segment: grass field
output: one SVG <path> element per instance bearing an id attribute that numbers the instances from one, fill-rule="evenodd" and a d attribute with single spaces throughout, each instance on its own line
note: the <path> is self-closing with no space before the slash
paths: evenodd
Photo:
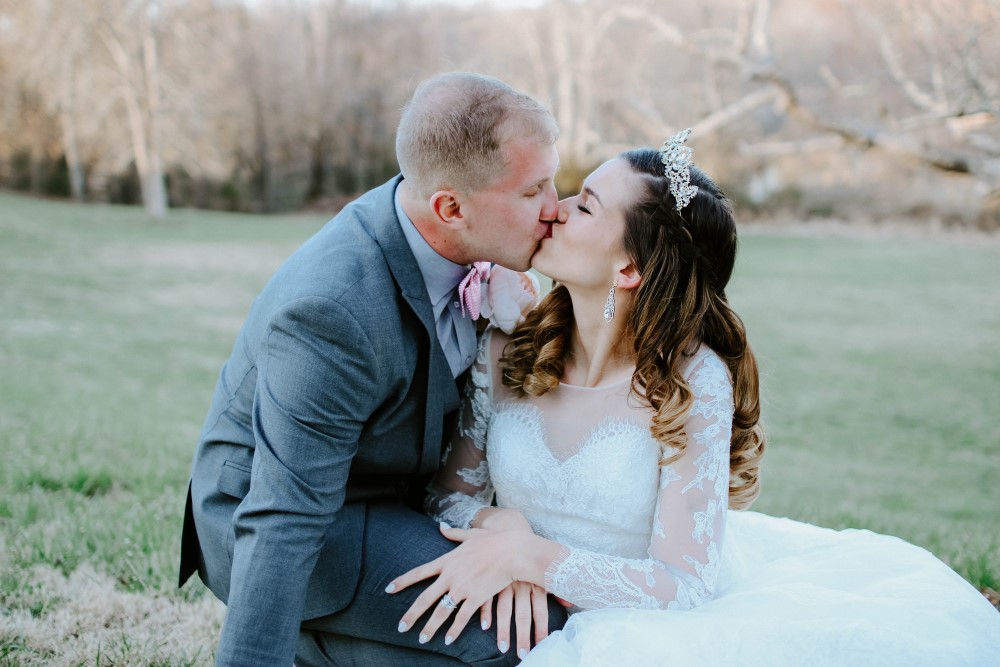
<path id="1" fill-rule="evenodd" d="M 166 221 L 152 222 L 139 209 L 54 203 L 0 193 L 0 665 L 175 665 L 211 663 L 222 608 L 198 584 L 175 589 L 183 498 L 193 448 L 218 372 L 252 299 L 279 263 L 323 222 L 323 217 L 256 217 L 175 210 Z M 754 509 L 834 527 L 863 527 L 897 535 L 928 548 L 979 588 L 1000 588 L 1000 244 L 993 240 L 863 238 L 838 234 L 747 231 L 729 297 L 745 319 L 761 363 L 769 444 L 762 495 Z"/>

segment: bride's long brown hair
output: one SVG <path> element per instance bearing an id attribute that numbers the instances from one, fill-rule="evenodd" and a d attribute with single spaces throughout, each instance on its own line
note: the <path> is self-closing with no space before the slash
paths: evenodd
<path id="1" fill-rule="evenodd" d="M 665 451 L 661 466 L 681 458 L 688 444 L 684 428 L 694 398 L 682 374 L 686 362 L 703 342 L 725 362 L 732 377 L 735 407 L 730 445 L 729 508 L 747 509 L 759 493 L 759 470 L 766 443 L 760 423 L 759 378 L 756 360 L 747 341 L 744 324 L 729 304 L 724 291 L 734 268 L 737 245 L 736 225 L 730 203 L 715 183 L 697 167 L 691 166 L 691 182 L 699 191 L 682 211 L 677 212 L 658 150 L 642 148 L 620 154 L 644 181 L 641 197 L 625 212 L 624 249 L 642 277 L 625 328 L 625 337 L 631 341 L 636 364 L 631 390 L 654 409 L 651 431 Z M 566 348 L 573 319 L 572 304 L 566 287 L 556 286 L 513 333 L 500 361 L 504 385 L 523 395 L 539 396 L 557 385 L 564 372 Z"/>

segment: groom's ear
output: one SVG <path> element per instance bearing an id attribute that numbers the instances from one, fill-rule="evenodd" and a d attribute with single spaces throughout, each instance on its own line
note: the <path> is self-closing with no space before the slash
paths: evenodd
<path id="1" fill-rule="evenodd" d="M 437 221 L 451 228 L 465 223 L 464 213 L 462 209 L 461 204 L 455 193 L 447 190 L 440 190 L 431 195 L 429 203 L 432 210 Z"/>
<path id="2" fill-rule="evenodd" d="M 635 289 L 640 285 L 642 278 L 636 268 L 630 263 L 619 270 L 617 277 L 617 287 L 623 289 Z"/>

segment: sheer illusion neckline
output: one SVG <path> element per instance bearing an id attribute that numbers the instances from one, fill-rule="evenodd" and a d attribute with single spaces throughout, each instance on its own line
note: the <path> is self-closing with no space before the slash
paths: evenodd
<path id="1" fill-rule="evenodd" d="M 632 381 L 632 375 L 613 382 L 605 383 L 592 387 L 581 385 L 571 384 L 563 382 L 559 382 L 559 387 L 573 390 L 588 391 L 600 391 L 618 387 Z"/>

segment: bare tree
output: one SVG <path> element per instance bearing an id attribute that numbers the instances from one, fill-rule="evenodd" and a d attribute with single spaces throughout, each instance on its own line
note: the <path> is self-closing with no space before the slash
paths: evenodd
<path id="1" fill-rule="evenodd" d="M 91 22 L 85 7 L 79 6 L 63 11 L 51 3 L 25 3 L 8 8 L 6 17 L 12 23 L 10 53 L 19 53 L 25 56 L 11 59 L 14 71 L 23 84 L 38 92 L 46 109 L 56 116 L 61 130 L 62 148 L 66 160 L 72 197 L 76 199 L 84 199 L 85 179 L 78 131 L 81 99 L 80 83 L 89 48 L 88 31 Z"/>
<path id="2" fill-rule="evenodd" d="M 117 68 L 119 79 L 117 89 L 126 109 L 134 159 L 141 182 L 144 206 L 153 217 L 164 217 L 167 209 L 167 196 L 162 155 L 162 128 L 161 73 L 158 50 L 158 27 L 156 23 L 162 12 L 160 0 L 104 0 L 101 4 L 101 20 L 99 35 Z"/>
<path id="3" fill-rule="evenodd" d="M 600 161 L 631 145 L 653 143 L 689 125 L 701 159 L 716 159 L 733 180 L 780 162 L 791 178 L 802 179 L 805 160 L 848 163 L 858 155 L 906 161 L 923 169 L 963 175 L 989 210 L 1000 190 L 1000 4 L 995 0 L 816 0 L 722 0 L 697 4 L 672 3 L 667 13 L 661 0 L 550 0 L 538 6 L 413 4 L 348 0 L 289 0 L 279 3 L 202 0 L 0 0 L 0 94 L 8 118 L 20 113 L 16 130 L 0 131 L 0 159 L 25 150 L 66 159 L 73 196 L 95 193 L 133 167 L 139 173 L 144 204 L 157 216 L 166 211 L 168 172 L 171 196 L 185 197 L 176 184 L 183 180 L 208 182 L 210 204 L 257 210 L 283 209 L 368 188 L 394 170 L 393 134 L 401 106 L 419 80 L 441 69 L 472 69 L 496 75 L 548 101 L 558 116 L 565 188 Z"/>
<path id="4" fill-rule="evenodd" d="M 969 174 L 982 185 L 984 207 L 996 198 L 1000 174 L 1000 69 L 986 64 L 1000 62 L 1000 10 L 993 0 L 926 0 L 918 3 L 890 0 L 873 3 L 845 0 L 821 13 L 810 7 L 809 19 L 832 47 L 858 50 L 858 60 L 830 61 L 823 51 L 813 54 L 806 39 L 790 41 L 792 28 L 806 17 L 787 18 L 794 5 L 763 0 L 729 3 L 721 18 L 688 16 L 679 11 L 666 15 L 657 3 L 639 0 L 616 3 L 577 2 L 567 11 L 568 0 L 555 0 L 541 19 L 549 29 L 550 54 L 535 46 L 537 66 L 549 72 L 561 126 L 566 134 L 562 149 L 572 159 L 587 161 L 616 147 L 614 120 L 632 127 L 632 137 L 666 136 L 693 117 L 694 141 L 700 141 L 742 123 L 759 110 L 794 121 L 799 130 L 785 131 L 784 146 L 760 139 L 763 129 L 741 126 L 745 154 L 837 149 L 845 145 L 903 156 L 942 171 Z M 626 34 L 632 61 L 613 45 Z M 574 33 L 586 35 L 586 39 L 571 39 Z M 783 50 L 774 46 L 782 38 Z"/>
<path id="5" fill-rule="evenodd" d="M 887 76 L 897 97 L 893 102 L 883 101 L 885 120 L 883 128 L 864 138 L 877 145 L 909 154 L 938 169 L 969 174 L 996 185 L 1000 176 L 1000 128 L 997 124 L 1000 107 L 1000 6 L 991 0 L 926 0 L 917 4 L 892 0 L 870 7 L 852 0 L 844 0 L 878 49 Z"/>

